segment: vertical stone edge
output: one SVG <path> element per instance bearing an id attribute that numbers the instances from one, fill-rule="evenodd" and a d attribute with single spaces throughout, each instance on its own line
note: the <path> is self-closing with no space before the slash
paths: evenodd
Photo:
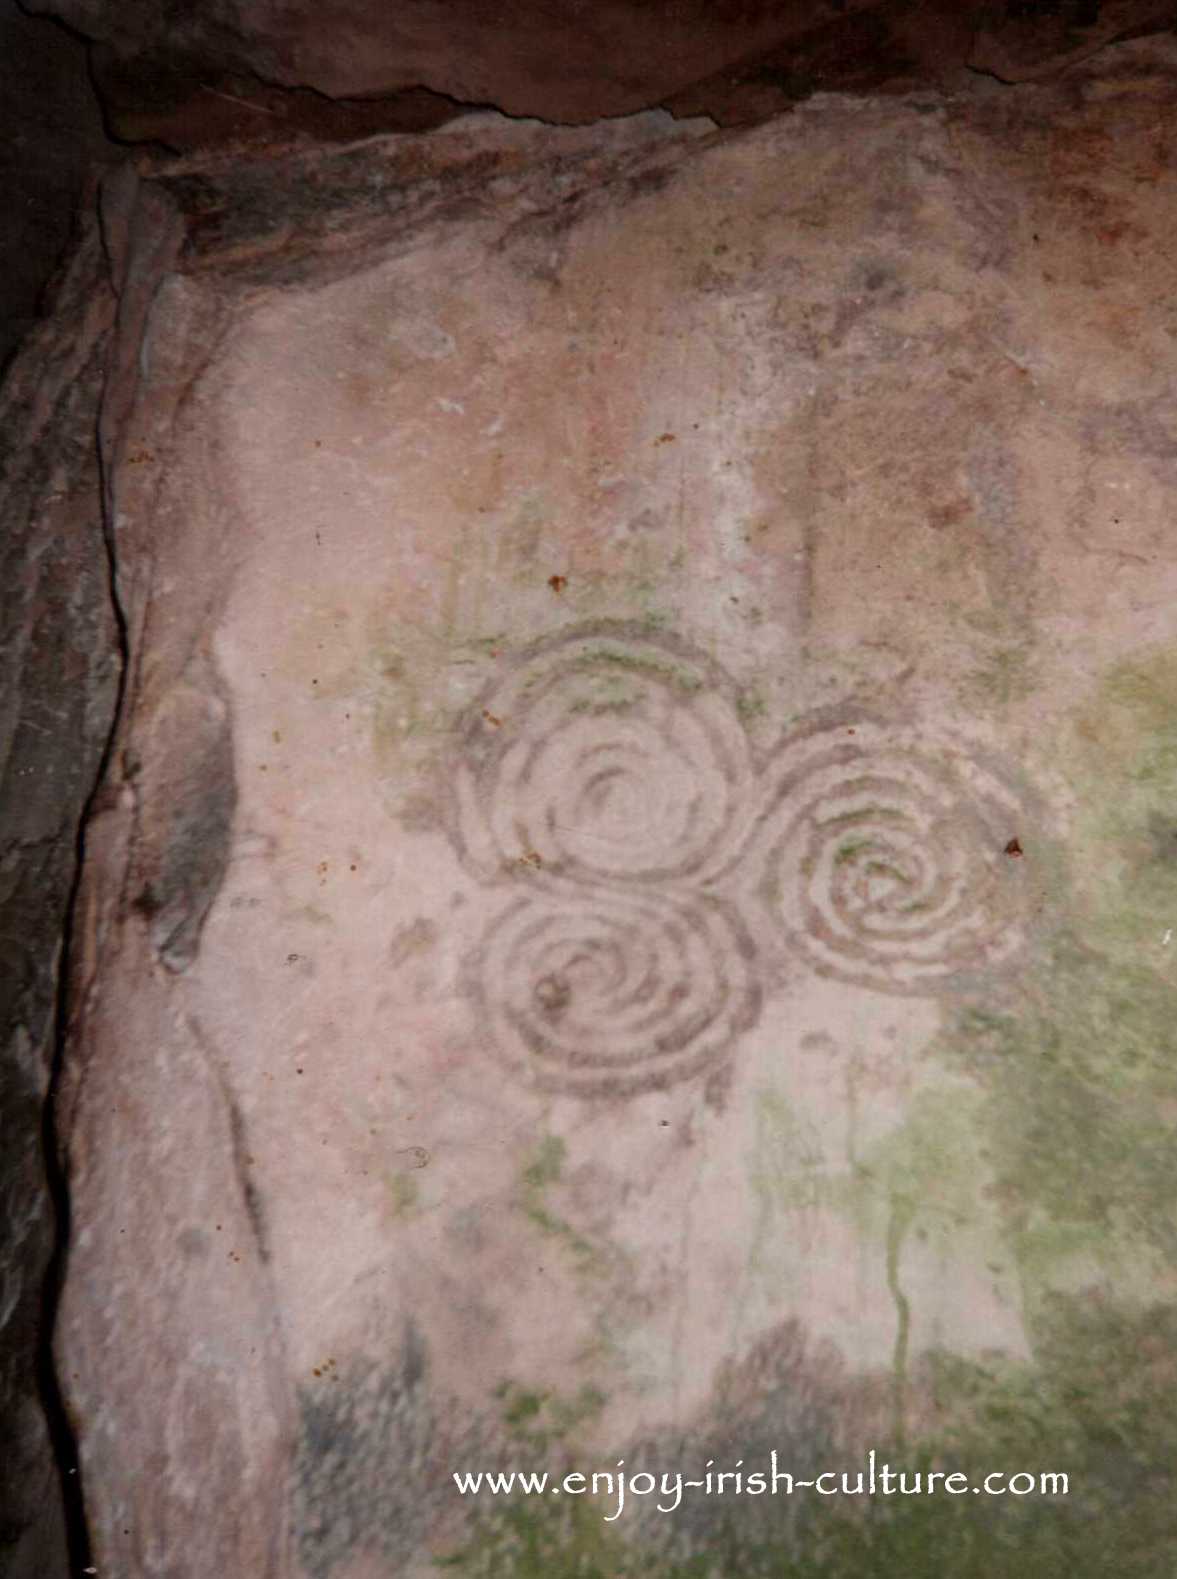
<path id="1" fill-rule="evenodd" d="M 51 1137 L 48 1104 L 59 1061 L 63 963 L 79 864 L 81 830 L 111 736 L 122 665 L 106 544 L 96 434 L 117 305 L 91 187 L 82 206 L 70 259 L 59 276 L 52 309 L 17 351 L 0 392 L 0 585 L 6 590 L 0 633 L 0 1087 L 5 1139 L 0 1154 L 0 1434 L 6 1462 L 0 1481 L 0 1572 L 8 1579 L 47 1579 L 70 1572 L 70 1546 L 86 1540 L 78 1496 L 69 1481 L 71 1434 L 50 1360 L 52 1312 L 68 1212 Z"/>

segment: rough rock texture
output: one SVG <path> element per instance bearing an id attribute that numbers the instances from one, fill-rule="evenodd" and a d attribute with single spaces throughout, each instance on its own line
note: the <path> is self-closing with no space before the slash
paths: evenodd
<path id="1" fill-rule="evenodd" d="M 1048 76 L 1063 66 L 1089 57 L 1118 37 L 1177 24 L 1177 14 L 1148 0 L 1103 0 L 1099 3 L 1037 4 L 1033 0 L 1028 4 L 1008 4 L 1000 21 L 992 9 L 983 19 L 969 59 L 971 68 L 992 74 L 1000 80 L 1012 83 Z"/>
<path id="2" fill-rule="evenodd" d="M 762 120 L 819 91 L 905 91 L 921 84 L 956 83 L 970 67 L 1013 82 L 1042 76 L 1134 32 L 1174 27 L 1173 0 L 788 0 L 527 0 L 501 8 L 476 0 L 332 0 L 312 5 L 308 0 L 207 0 L 177 9 L 139 0 L 41 0 L 39 5 L 94 41 L 93 72 L 113 126 L 126 140 L 158 140 L 183 151 L 222 139 L 270 141 L 301 135 L 355 137 L 381 130 L 424 130 L 473 105 L 569 125 L 664 105 L 680 115 L 708 114 L 724 125 Z"/>
<path id="3" fill-rule="evenodd" d="M 1177 1324 L 1174 812 L 1177 568 L 1173 565 L 1177 51 L 1160 40 L 1109 50 L 1050 84 L 874 102 L 822 96 L 773 125 L 729 132 L 656 114 L 577 131 L 471 117 L 441 131 L 249 165 L 206 158 L 152 168 L 109 195 L 104 231 L 121 285 L 119 338 L 101 428 L 129 669 L 117 736 L 88 829 L 73 958 L 74 1011 L 56 1120 L 68 1160 L 73 1232 L 57 1342 L 100 1573 L 371 1579 L 378 1574 L 619 1575 L 1156 1576 L 1173 1551 L 1171 1368 Z M 1071 1496 L 832 1499 L 691 1494 L 669 1515 L 638 1494 L 610 1524 L 616 1499 L 459 1497 L 454 1470 L 754 1469 L 856 1470 L 870 1447 L 903 1468 L 1070 1474 Z"/>
<path id="4" fill-rule="evenodd" d="M 26 17 L 14 0 L 0 0 L 0 187 L 4 194 L 4 223 L 0 233 L 0 370 L 37 318 L 43 290 L 66 247 L 90 166 L 111 161 L 115 151 L 103 134 L 101 112 L 88 75 L 85 42 L 45 18 Z"/>
<path id="5" fill-rule="evenodd" d="M 42 1116 L 56 1050 L 59 960 L 77 866 L 78 829 L 111 728 L 119 663 L 108 559 L 103 539 L 95 424 L 110 348 L 116 303 L 93 215 L 57 292 L 53 316 L 34 332 L 15 361 L 0 398 L 0 578 L 5 589 L 0 665 L 5 678 L 0 728 L 0 1097 L 4 1136 L 0 1152 L 0 1435 L 5 1463 L 0 1478 L 0 1572 L 8 1579 L 36 1579 L 66 1573 L 61 1487 L 46 1431 L 45 1403 L 62 1431 L 51 1383 L 46 1394 L 46 1289 L 55 1226 L 42 1147 Z"/>

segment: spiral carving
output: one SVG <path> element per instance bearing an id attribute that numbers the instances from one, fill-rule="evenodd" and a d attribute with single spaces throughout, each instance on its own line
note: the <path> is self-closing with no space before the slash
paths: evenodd
<path id="1" fill-rule="evenodd" d="M 761 1006 L 751 939 L 736 911 L 715 896 L 694 893 L 667 895 L 651 889 L 600 887 L 567 897 L 539 892 L 519 899 L 493 921 L 469 967 L 469 989 L 498 1049 L 514 1072 L 536 1088 L 587 1095 L 628 1095 L 664 1087 L 718 1066 L 742 1032 L 754 1024 Z"/>
<path id="2" fill-rule="evenodd" d="M 932 994 L 1010 959 L 1022 945 L 1031 908 L 1019 842 L 1025 802 L 985 754 L 952 738 L 886 720 L 810 714 L 767 757 L 753 756 L 730 679 L 718 666 L 676 638 L 602 620 L 541 642 L 524 651 L 476 701 L 454 742 L 450 831 L 463 861 L 487 882 L 516 890 L 465 963 L 465 983 L 491 1041 L 514 1073 L 537 1088 L 588 1096 L 628 1094 L 662 1087 L 716 1068 L 759 1017 L 765 980 L 780 980 L 781 948 L 820 975 L 886 993 Z"/>
<path id="3" fill-rule="evenodd" d="M 770 765 L 765 806 L 750 856 L 761 896 L 790 946 L 820 974 L 884 991 L 926 993 L 958 977 L 1009 958 L 1023 942 L 1024 875 L 1003 851 L 1020 826 L 1020 802 L 996 774 L 948 742 L 938 744 L 926 734 L 859 720 L 816 728 L 785 743 Z"/>
<path id="4" fill-rule="evenodd" d="M 637 635 L 626 626 L 604 624 L 534 647 L 513 672 L 481 697 L 464 732 L 456 774 L 459 838 L 465 853 L 484 875 L 493 875 L 523 861 L 554 876 L 577 880 L 658 881 L 700 877 L 715 860 L 748 794 L 750 772 L 747 742 L 722 672 L 680 643 Z"/>

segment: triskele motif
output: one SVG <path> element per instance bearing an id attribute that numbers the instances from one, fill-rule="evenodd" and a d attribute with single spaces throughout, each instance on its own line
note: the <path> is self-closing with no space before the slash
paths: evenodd
<path id="1" fill-rule="evenodd" d="M 499 1055 L 514 1074 L 540 1089 L 584 1095 L 631 1095 L 716 1071 L 759 1017 L 768 979 L 778 977 L 782 952 L 820 975 L 886 993 L 935 994 L 1012 959 L 1024 942 L 1027 908 L 1024 864 L 1005 853 L 1022 825 L 1022 803 L 1007 774 L 963 742 L 877 718 L 819 714 L 794 724 L 772 751 L 758 761 L 740 718 L 735 686 L 719 666 L 677 638 L 620 622 L 600 621 L 534 644 L 477 699 L 459 732 L 452 776 L 452 836 L 464 862 L 487 884 L 511 886 L 515 896 L 493 919 L 465 965 L 465 986 Z"/>

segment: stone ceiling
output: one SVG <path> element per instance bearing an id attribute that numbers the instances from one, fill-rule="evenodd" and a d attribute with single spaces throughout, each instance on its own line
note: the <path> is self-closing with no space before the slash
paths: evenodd
<path id="1" fill-rule="evenodd" d="M 494 107 L 509 115 L 574 125 L 660 106 L 682 115 L 707 114 L 725 126 L 761 121 L 818 91 L 902 92 L 976 71 L 1009 83 L 1041 77 L 1122 37 L 1168 28 L 1177 18 L 1173 0 L 531 0 L 401 0 L 393 7 L 379 0 L 205 0 L 186 6 L 161 6 L 150 0 L 41 0 L 32 9 L 55 17 L 92 43 L 92 70 L 114 136 L 127 141 L 157 140 L 182 151 L 227 140 L 286 141 L 292 136 L 347 139 L 385 130 L 422 131 L 475 107 Z"/>

